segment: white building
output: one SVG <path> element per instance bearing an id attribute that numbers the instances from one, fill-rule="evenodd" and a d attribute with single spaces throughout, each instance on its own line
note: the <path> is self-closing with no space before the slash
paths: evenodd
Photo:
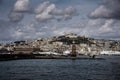
<path id="1" fill-rule="evenodd" d="M 70 34 L 65 34 L 66 37 L 72 38 L 76 38 L 77 36 L 77 34 L 69 33 Z"/>

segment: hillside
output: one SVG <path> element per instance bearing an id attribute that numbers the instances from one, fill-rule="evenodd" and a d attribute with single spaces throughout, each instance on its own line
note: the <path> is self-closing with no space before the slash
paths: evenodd
<path id="1" fill-rule="evenodd" d="M 66 50 L 71 50 L 71 46 L 73 43 L 74 41 L 74 45 L 75 43 L 77 47 L 77 51 L 81 51 L 83 49 L 84 51 L 88 51 L 86 50 L 89 46 L 93 51 L 110 50 L 120 51 L 120 41 L 112 40 L 96 39 L 83 36 L 82 36 L 75 34 L 71 33 L 69 34 L 62 35 L 60 36 L 56 36 L 49 38 L 42 38 L 34 40 L 33 40 L 17 41 L 9 43 L 3 44 L 0 45 L 0 52 L 3 52 L 14 51 L 15 48 L 34 48 L 34 51 L 50 51 L 57 52 L 61 53 Z"/>

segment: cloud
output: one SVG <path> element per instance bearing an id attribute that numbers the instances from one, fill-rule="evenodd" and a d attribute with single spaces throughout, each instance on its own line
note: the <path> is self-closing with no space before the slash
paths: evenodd
<path id="1" fill-rule="evenodd" d="M 13 35 L 12 35 L 15 40 L 20 40 L 29 39 L 33 39 L 35 36 L 35 31 L 36 33 L 35 29 L 35 25 L 32 23 L 28 23 L 30 24 L 22 25 L 17 25 L 17 29 L 15 30 Z"/>
<path id="2" fill-rule="evenodd" d="M 119 3 L 120 5 L 120 0 L 103 0 L 104 2 L 105 3 L 101 5 L 96 9 L 94 9 L 96 10 L 92 12 L 89 16 L 91 18 L 100 18 L 113 19 L 120 19 L 120 13 L 119 15 L 120 11 L 120 7 Z"/>
<path id="3" fill-rule="evenodd" d="M 46 13 L 42 13 L 42 14 L 35 15 L 37 16 L 35 17 L 37 21 L 42 21 L 40 22 L 47 21 L 53 18 L 53 16 Z"/>
<path id="4" fill-rule="evenodd" d="M 1 31 L 0 38 L 0 42 L 8 41 L 23 40 L 31 39 L 35 39 L 39 37 L 44 34 L 46 33 L 44 31 L 43 33 L 40 29 L 39 25 L 34 24 L 36 23 L 31 22 L 25 25 L 22 25 L 17 23 L 13 23 L 9 21 L 0 20 L 0 33 Z"/>
<path id="5" fill-rule="evenodd" d="M 100 24 L 96 23 L 97 24 L 99 25 L 96 25 L 96 29 L 95 27 L 93 28 L 91 25 L 91 28 L 89 32 L 91 36 L 98 38 L 111 39 L 118 39 L 120 34 L 119 29 L 120 24 L 119 22 L 120 16 L 119 12 L 120 14 L 120 7 L 119 3 L 120 5 L 120 0 L 113 0 L 115 1 L 111 0 L 103 0 L 103 4 L 102 4 L 92 12 L 91 13 L 89 16 L 90 18 L 94 18 L 98 20 L 98 18 L 102 18 L 104 19 L 99 19 Z M 93 32 L 92 28 L 95 30 Z"/>
<path id="6" fill-rule="evenodd" d="M 46 21 L 54 19 L 55 20 L 65 20 L 72 19 L 73 16 L 77 16 L 75 15 L 77 12 L 77 10 L 71 6 L 68 7 L 64 9 L 61 9 L 57 8 L 55 4 L 51 3 L 48 1 L 46 2 L 41 3 L 37 8 L 36 7 L 34 11 L 36 15 L 35 18 L 39 21 Z"/>
<path id="7" fill-rule="evenodd" d="M 29 0 L 17 0 L 15 4 L 14 3 L 14 7 L 13 11 L 18 12 L 24 12 L 29 10 L 29 5 L 28 7 L 29 3 Z"/>
<path id="8" fill-rule="evenodd" d="M 43 12 L 50 4 L 50 3 L 51 2 L 48 1 L 44 2 L 36 7 L 34 11 L 36 14 L 39 14 Z"/>
<path id="9" fill-rule="evenodd" d="M 84 25 L 84 27 L 81 32 L 80 34 L 86 35 L 90 37 L 102 39 L 120 39 L 119 34 L 120 36 L 120 30 L 119 32 L 120 28 L 119 26 L 120 26 L 119 20 L 110 19 L 104 20 L 106 19 L 102 20 L 104 19 L 89 19 Z"/>
<path id="10" fill-rule="evenodd" d="M 64 10 L 60 9 L 54 8 L 55 9 L 51 11 L 50 14 L 60 16 L 60 15 L 64 15 Z"/>
<path id="11" fill-rule="evenodd" d="M 72 15 L 76 12 L 76 9 L 71 6 L 67 7 L 65 10 L 65 14 Z"/>
<path id="12" fill-rule="evenodd" d="M 14 27 L 11 27 L 12 30 L 8 29 L 10 30 L 10 34 L 8 31 L 10 38 L 12 38 L 14 40 L 18 40 L 33 39 L 37 38 L 41 36 L 49 36 L 54 35 L 53 31 L 54 31 L 52 27 L 53 24 L 52 23 L 48 24 L 44 23 L 38 23 L 40 22 L 44 22 L 54 20 L 59 20 L 57 19 L 63 20 L 67 20 L 72 18 L 76 12 L 76 9 L 71 6 L 67 7 L 63 9 L 57 8 L 55 4 L 48 1 L 46 1 L 42 3 L 36 7 L 35 8 L 34 10 L 29 8 L 29 0 L 17 0 L 13 7 L 13 8 L 10 13 L 8 17 L 9 17 L 10 21 L 13 21 L 8 23 L 12 24 L 10 23 L 14 22 L 18 22 L 21 21 L 24 17 L 25 15 L 23 14 L 28 13 L 28 15 L 32 14 L 29 12 L 33 12 L 32 16 L 33 15 L 34 15 L 36 20 L 39 22 L 34 23 L 35 21 L 34 22 L 30 22 L 29 24 L 29 22 L 23 25 L 23 22 L 22 24 L 20 23 L 15 23 L 17 24 L 13 23 L 15 24 Z M 5 30 L 5 35 L 7 35 L 7 27 Z M 68 32 L 73 31 L 71 30 L 75 28 L 73 28 Z M 63 29 L 65 29 L 64 27 Z M 67 27 L 66 29 L 68 29 Z"/>
<path id="13" fill-rule="evenodd" d="M 14 22 L 18 22 L 22 20 L 24 18 L 24 14 L 27 13 L 30 15 L 32 11 L 33 15 L 35 15 L 35 19 L 39 22 L 44 22 L 52 20 L 56 20 L 58 21 L 63 20 L 67 20 L 72 19 L 73 16 L 76 16 L 77 11 L 74 7 L 70 6 L 65 8 L 66 9 L 61 9 L 57 8 L 55 4 L 48 1 L 43 1 L 45 2 L 41 3 L 36 7 L 35 8 L 34 10 L 30 9 L 29 6 L 30 1 L 28 0 L 17 0 L 15 4 L 14 5 L 14 6 L 9 15 L 9 19 Z"/>
<path id="14" fill-rule="evenodd" d="M 8 16 L 10 20 L 10 21 L 14 22 L 18 22 L 22 20 L 24 17 L 24 12 L 28 12 L 29 10 L 29 5 L 28 7 L 29 3 L 29 0 L 17 0 L 16 3 L 15 3 L 13 8 Z"/>
<path id="15" fill-rule="evenodd" d="M 67 27 L 62 27 L 64 28 L 59 28 L 53 31 L 53 34 L 56 35 L 64 35 L 66 33 L 75 33 L 79 34 L 80 30 L 80 28 Z"/>
<path id="16" fill-rule="evenodd" d="M 9 17 L 10 21 L 14 22 L 18 22 L 23 19 L 24 16 L 23 13 L 15 12 L 14 11 L 10 13 L 8 17 Z"/>
<path id="17" fill-rule="evenodd" d="M 110 19 L 111 20 L 106 20 L 104 25 L 101 26 L 101 28 L 99 28 L 99 31 L 104 33 L 108 32 L 112 32 L 113 31 L 112 28 L 111 28 L 114 22 L 114 20 Z"/>
<path id="18" fill-rule="evenodd" d="M 17 28 L 12 35 L 13 39 L 16 40 L 23 40 L 36 39 L 40 37 L 48 36 L 46 35 L 49 34 L 47 33 L 52 34 L 48 32 L 50 31 L 50 29 L 47 30 L 47 26 L 46 28 L 42 28 L 41 24 L 33 22 L 29 22 L 29 23 L 22 25 L 17 25 Z M 43 27 L 44 27 L 44 26 L 43 25 Z"/>
<path id="19" fill-rule="evenodd" d="M 55 4 L 49 4 L 51 5 L 47 6 L 43 12 L 39 14 L 37 14 L 35 18 L 39 21 L 46 21 L 52 19 L 53 19 L 53 15 L 49 14 L 55 7 Z M 43 4 L 44 4 L 44 3 L 43 2 Z"/>

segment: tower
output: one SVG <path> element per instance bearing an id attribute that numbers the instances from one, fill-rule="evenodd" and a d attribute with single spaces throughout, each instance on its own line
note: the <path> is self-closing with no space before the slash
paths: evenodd
<path id="1" fill-rule="evenodd" d="M 75 41 L 73 41 L 72 48 L 71 56 L 74 57 L 76 57 L 76 48 Z"/>

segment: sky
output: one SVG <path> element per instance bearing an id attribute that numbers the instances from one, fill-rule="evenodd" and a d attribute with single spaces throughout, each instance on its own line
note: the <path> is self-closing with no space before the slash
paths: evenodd
<path id="1" fill-rule="evenodd" d="M 0 0 L 0 42 L 14 41 L 19 40 L 38 39 L 42 37 L 50 37 L 55 36 L 62 35 L 66 33 L 74 33 L 79 35 L 83 35 L 94 38 L 101 39 L 108 39 L 119 40 L 120 38 L 120 12 L 120 0 Z"/>

